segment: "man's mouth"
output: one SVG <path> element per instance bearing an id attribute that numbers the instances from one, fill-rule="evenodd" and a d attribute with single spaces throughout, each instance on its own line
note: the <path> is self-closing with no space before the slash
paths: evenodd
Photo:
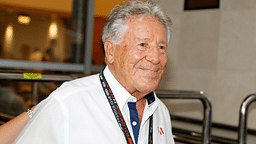
<path id="1" fill-rule="evenodd" d="M 139 68 L 142 70 L 152 73 L 156 73 L 160 71 L 160 69 L 152 69 L 148 68 L 150 69 L 146 68 Z"/>

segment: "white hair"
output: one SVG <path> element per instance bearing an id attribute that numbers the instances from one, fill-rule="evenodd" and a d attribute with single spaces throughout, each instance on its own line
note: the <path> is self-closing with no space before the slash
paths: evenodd
<path id="1" fill-rule="evenodd" d="M 112 40 L 115 44 L 119 44 L 120 41 L 127 29 L 126 26 L 127 22 L 126 20 L 132 17 L 142 15 L 142 19 L 146 16 L 151 16 L 154 18 L 158 19 L 165 27 L 167 35 L 167 40 L 168 44 L 171 38 L 171 32 L 170 27 L 172 23 L 171 19 L 164 13 L 162 9 L 150 0 L 146 1 L 136 0 L 128 1 L 126 1 L 115 6 L 111 11 L 108 16 L 107 20 L 103 29 L 102 38 L 103 44 L 108 39 Z"/>

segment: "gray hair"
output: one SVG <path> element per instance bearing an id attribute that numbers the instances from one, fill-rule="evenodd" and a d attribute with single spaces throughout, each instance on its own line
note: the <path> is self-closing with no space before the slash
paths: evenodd
<path id="1" fill-rule="evenodd" d="M 167 35 L 167 40 L 168 44 L 171 38 L 171 32 L 170 27 L 172 23 L 171 19 L 164 13 L 162 9 L 150 0 L 146 1 L 136 0 L 131 0 L 119 4 L 114 7 L 109 14 L 107 20 L 103 29 L 102 38 L 103 44 L 108 39 L 112 40 L 115 44 L 119 44 L 120 41 L 123 36 L 124 32 L 125 32 L 126 20 L 132 17 L 140 15 L 143 15 L 143 17 L 147 16 L 151 16 L 159 20 L 165 27 Z"/>

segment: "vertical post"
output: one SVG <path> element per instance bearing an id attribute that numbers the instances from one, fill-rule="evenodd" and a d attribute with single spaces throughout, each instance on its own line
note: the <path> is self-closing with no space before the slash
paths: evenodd
<path id="1" fill-rule="evenodd" d="M 84 74 L 90 74 L 92 71 L 92 50 L 93 36 L 94 14 L 94 0 L 88 0 L 86 9 L 87 9 L 86 15 L 86 19 L 85 36 L 85 45 L 84 62 L 85 66 L 84 67 Z"/>
<path id="2" fill-rule="evenodd" d="M 84 41 L 85 33 L 84 35 L 85 25 L 86 21 L 85 20 L 86 14 L 87 0 L 73 0 L 73 10 L 72 14 L 71 33 L 71 62 L 80 63 L 82 62 L 84 51 Z"/>
<path id="3" fill-rule="evenodd" d="M 201 93 L 203 97 L 201 99 L 202 102 L 204 107 L 204 115 L 203 130 L 203 143 L 206 144 L 210 144 L 211 142 L 211 127 L 212 121 L 211 123 L 212 116 L 211 118 L 212 114 L 212 107 L 209 99 Z"/>
<path id="4" fill-rule="evenodd" d="M 246 144 L 247 138 L 247 121 L 248 109 L 252 102 L 256 101 L 256 94 L 252 94 L 252 95 L 247 96 L 242 103 L 240 108 L 239 123 L 238 141 L 239 144 Z"/>
<path id="5" fill-rule="evenodd" d="M 34 82 L 33 85 L 33 91 L 32 98 L 33 100 L 32 105 L 36 105 L 38 102 L 38 82 Z"/>

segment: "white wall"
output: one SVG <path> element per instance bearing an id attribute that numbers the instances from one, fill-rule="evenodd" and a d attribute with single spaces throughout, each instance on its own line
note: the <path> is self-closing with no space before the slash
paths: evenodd
<path id="1" fill-rule="evenodd" d="M 184 1 L 170 0 L 157 0 L 167 12 L 173 21 L 173 28 L 172 26 L 173 38 L 168 48 L 169 62 L 165 74 L 159 86 L 159 89 L 192 90 L 203 90 L 211 100 L 213 109 L 213 122 L 216 122 L 238 126 L 240 104 L 246 96 L 252 93 L 256 93 L 256 16 L 256 0 L 230 0 L 220 1 L 221 5 L 220 9 L 197 10 L 189 11 L 183 11 L 183 5 Z M 172 113 L 179 115 L 197 118 L 202 118 L 202 107 L 200 102 L 194 101 L 186 101 L 183 105 L 183 101 L 171 100 L 164 101 Z M 248 127 L 256 129 L 256 103 L 251 105 L 248 121 Z"/>

